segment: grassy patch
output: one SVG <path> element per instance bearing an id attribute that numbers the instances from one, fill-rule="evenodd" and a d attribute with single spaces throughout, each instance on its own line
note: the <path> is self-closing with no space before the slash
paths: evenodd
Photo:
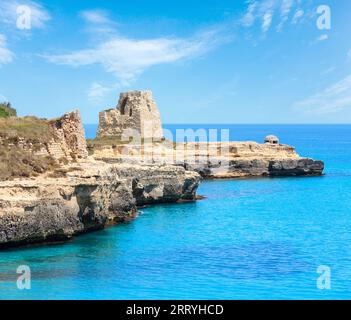
<path id="1" fill-rule="evenodd" d="M 0 107 L 0 118 L 5 118 L 9 117 L 9 113 L 4 110 L 4 109 Z"/>
<path id="2" fill-rule="evenodd" d="M 37 156 L 27 151 L 25 151 L 21 148 L 13 145 L 10 146 L 6 145 L 1 145 L 0 148 L 0 180 L 10 180 L 17 177 L 29 177 L 36 176 L 41 173 L 48 171 L 53 170 L 58 167 L 58 163 L 51 157 Z"/>
<path id="3" fill-rule="evenodd" d="M 19 177 L 29 177 L 36 176 L 47 171 L 51 171 L 59 167 L 60 163 L 56 161 L 50 156 L 45 156 L 35 155 L 32 151 L 39 151 L 43 146 L 51 141 L 54 136 L 54 131 L 49 121 L 32 117 L 8 117 L 6 118 L 0 118 L 0 180 L 8 180 Z M 24 150 L 20 144 L 20 140 L 25 144 L 30 144 L 32 150 Z"/>
<path id="4" fill-rule="evenodd" d="M 6 102 L 2 102 L 4 103 L 0 103 L 0 118 L 6 118 L 12 116 L 16 116 L 17 114 L 16 110 L 12 108 L 10 103 Z"/>
<path id="5" fill-rule="evenodd" d="M 49 121 L 30 116 L 21 118 L 20 117 L 0 118 L 0 137 L 3 138 L 18 140 L 19 137 L 23 138 L 28 141 L 32 142 L 36 142 L 47 143 L 53 138 L 54 134 L 53 129 L 50 124 Z"/>

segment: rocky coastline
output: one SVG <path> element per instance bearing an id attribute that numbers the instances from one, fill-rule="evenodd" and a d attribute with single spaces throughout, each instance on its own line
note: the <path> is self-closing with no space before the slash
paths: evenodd
<path id="1" fill-rule="evenodd" d="M 278 139 L 267 137 L 266 143 L 248 142 L 173 143 L 160 136 L 161 122 L 157 108 L 150 92 L 133 91 L 122 94 L 116 109 L 101 112 L 97 139 L 87 143 L 79 113 L 75 111 L 53 120 L 35 120 L 35 128 L 39 122 L 47 139 L 40 139 L 40 133 L 29 137 L 15 128 L 23 128 L 23 120 L 27 125 L 28 119 L 12 119 L 1 124 L 0 133 L 0 150 L 6 157 L 9 167 L 4 169 L 5 174 L 12 166 L 10 154 L 15 149 L 14 158 L 25 155 L 19 161 L 25 166 L 23 172 L 16 175 L 5 175 L 0 182 L 0 248 L 12 247 L 44 242 L 63 241 L 83 233 L 101 229 L 109 225 L 128 221 L 136 216 L 139 206 L 169 202 L 193 201 L 197 199 L 196 191 L 202 179 L 277 176 L 310 176 L 323 174 L 324 165 L 323 161 L 300 157 L 293 147 L 279 143 Z M 117 137 L 113 134 L 122 132 L 121 128 L 139 133 L 141 138 L 139 142 L 127 143 L 121 142 L 121 136 Z M 143 120 L 152 122 L 151 131 L 144 135 L 145 127 Z M 11 123 L 11 130 L 3 130 L 4 124 Z M 148 140 L 154 133 L 158 134 L 156 141 Z M 44 165 L 43 159 L 50 160 L 52 165 Z M 15 121 L 21 121 L 21 126 L 17 125 Z M 29 168 L 34 172 L 28 172 Z"/>
<path id="2" fill-rule="evenodd" d="M 147 166 L 130 165 L 126 164 L 113 165 L 98 161 L 84 160 L 70 170 L 65 177 L 56 178 L 45 175 L 32 179 L 18 179 L 0 182 L 0 247 L 7 247 L 42 242 L 60 241 L 69 239 L 76 235 L 86 232 L 97 230 L 109 225 L 128 221 L 136 216 L 138 207 L 143 205 L 188 200 L 195 200 L 197 187 L 201 179 L 197 173 L 186 170 L 180 167 L 151 165 Z"/>

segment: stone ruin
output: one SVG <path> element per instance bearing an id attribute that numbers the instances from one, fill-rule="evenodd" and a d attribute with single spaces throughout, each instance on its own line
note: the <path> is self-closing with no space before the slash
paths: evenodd
<path id="1" fill-rule="evenodd" d="M 146 139 L 161 140 L 163 137 L 163 131 L 159 112 L 155 102 L 153 99 L 151 91 L 128 91 L 130 92 L 121 93 L 117 106 L 115 109 L 106 110 L 99 113 L 99 125 L 97 135 L 98 138 L 111 136 L 115 136 L 120 138 L 124 137 L 127 138 L 136 132 L 142 138 Z"/>
<path id="2" fill-rule="evenodd" d="M 49 154 L 56 158 L 64 157 L 71 158 L 86 158 L 88 155 L 87 147 L 84 130 L 81 119 L 79 111 L 77 110 L 65 114 L 60 118 L 51 120 L 50 123 L 54 130 L 55 137 L 53 141 L 47 147 Z"/>

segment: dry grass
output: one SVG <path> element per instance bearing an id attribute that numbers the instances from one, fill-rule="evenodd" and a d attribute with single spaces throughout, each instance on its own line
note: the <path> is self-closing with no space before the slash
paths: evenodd
<path id="1" fill-rule="evenodd" d="M 19 144 L 20 139 L 24 139 L 26 144 L 30 143 L 32 151 L 40 150 L 44 144 L 49 142 L 53 137 L 54 133 L 52 128 L 47 120 L 39 119 L 35 117 L 25 117 L 21 118 L 17 117 L 0 118 L 0 180 L 9 180 L 18 177 L 31 177 L 49 171 L 53 170 L 59 166 L 59 163 L 55 161 L 52 157 L 35 155 L 32 152 L 24 150 Z"/>
<path id="2" fill-rule="evenodd" d="M 12 139 L 16 140 L 20 137 L 32 142 L 37 142 L 46 143 L 50 141 L 53 137 L 54 133 L 52 128 L 47 120 L 39 119 L 35 117 L 30 116 L 21 118 L 17 117 L 4 118 L 0 119 L 0 137 L 3 138 Z"/>
<path id="3" fill-rule="evenodd" d="M 57 168 L 58 164 L 53 158 L 49 157 L 40 156 L 36 156 L 29 152 L 23 150 L 23 149 L 16 146 L 6 146 L 2 145 L 0 148 L 0 180 L 11 180 L 18 177 L 29 177 L 36 176 L 47 171 L 53 170 Z"/>

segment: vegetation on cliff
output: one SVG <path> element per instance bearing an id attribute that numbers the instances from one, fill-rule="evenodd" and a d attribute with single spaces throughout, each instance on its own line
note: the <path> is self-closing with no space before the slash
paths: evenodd
<path id="1" fill-rule="evenodd" d="M 44 144 L 49 142 L 52 138 L 54 134 L 52 128 L 47 120 L 39 119 L 35 117 L 13 117 L 0 118 L 0 180 L 8 180 L 17 177 L 26 177 L 35 176 L 46 171 L 56 169 L 57 163 L 52 157 L 37 155 L 33 152 L 40 150 Z"/>
<path id="2" fill-rule="evenodd" d="M 16 116 L 17 114 L 16 110 L 13 108 L 12 108 L 10 103 L 8 102 L 4 102 L 0 103 L 0 118 L 7 118 L 12 116 Z"/>
<path id="3" fill-rule="evenodd" d="M 21 148 L 17 146 L 1 145 L 0 148 L 0 180 L 11 180 L 17 177 L 26 177 L 37 176 L 38 174 L 53 170 L 58 166 L 57 162 L 50 156 L 41 156 L 35 155 L 31 152 L 25 151 Z"/>
<path id="4" fill-rule="evenodd" d="M 46 143 L 50 141 L 53 137 L 54 133 L 49 121 L 37 118 L 33 116 L 29 116 L 25 117 L 16 117 L 4 118 L 0 119 L 0 139 L 14 140 L 13 139 L 17 140 L 21 138 L 32 143 Z"/>

